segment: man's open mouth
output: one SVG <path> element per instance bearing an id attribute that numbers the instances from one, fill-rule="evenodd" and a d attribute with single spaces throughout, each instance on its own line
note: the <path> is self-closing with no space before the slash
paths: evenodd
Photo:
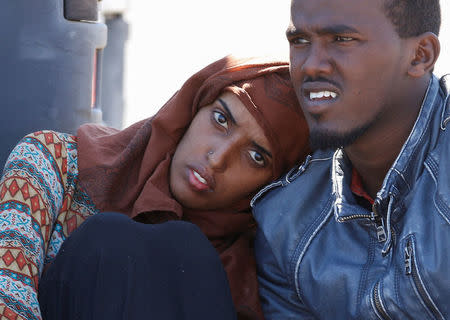
<path id="1" fill-rule="evenodd" d="M 337 93 L 333 91 L 324 90 L 322 91 L 310 91 L 309 94 L 309 98 L 311 101 L 324 100 L 328 100 L 335 99 L 338 95 Z"/>

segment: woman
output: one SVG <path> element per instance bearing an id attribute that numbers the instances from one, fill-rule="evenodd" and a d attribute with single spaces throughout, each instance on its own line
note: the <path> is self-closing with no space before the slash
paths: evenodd
<path id="1" fill-rule="evenodd" d="M 45 275 L 52 274 L 53 261 L 63 242 L 87 217 L 102 212 L 111 211 L 123 213 L 136 221 L 153 224 L 171 220 L 185 220 L 197 225 L 210 241 L 219 254 L 227 275 L 234 304 L 240 317 L 260 317 L 255 268 L 251 247 L 252 232 L 255 227 L 249 208 L 250 199 L 263 185 L 276 178 L 304 157 L 308 151 L 307 127 L 290 84 L 287 63 L 252 59 L 238 59 L 228 56 L 208 66 L 191 77 L 154 117 L 137 123 L 122 131 L 91 125 L 84 125 L 78 131 L 76 137 L 47 131 L 35 133 L 24 138 L 10 155 L 0 187 L 0 209 L 3 217 L 1 251 L 3 257 L 2 300 L 3 313 L 17 314 L 24 319 L 40 319 L 40 313 L 36 291 L 44 264 L 51 265 Z M 10 242 L 19 239 L 25 239 L 20 245 Z"/>

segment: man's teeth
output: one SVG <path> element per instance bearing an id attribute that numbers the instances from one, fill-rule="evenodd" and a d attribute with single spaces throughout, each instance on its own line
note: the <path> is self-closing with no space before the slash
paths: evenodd
<path id="1" fill-rule="evenodd" d="M 335 92 L 327 91 L 322 91 L 318 92 L 310 92 L 310 100 L 323 98 L 324 97 L 329 98 L 327 97 L 336 98 L 337 96 L 337 94 Z"/>
<path id="2" fill-rule="evenodd" d="M 193 171 L 194 175 L 198 180 L 204 184 L 207 184 L 207 181 L 195 171 Z"/>

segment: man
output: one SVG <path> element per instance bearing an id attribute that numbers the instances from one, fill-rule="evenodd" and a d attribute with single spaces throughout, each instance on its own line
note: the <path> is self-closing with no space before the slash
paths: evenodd
<path id="1" fill-rule="evenodd" d="M 287 36 L 290 44 L 291 77 L 310 128 L 312 148 L 316 150 L 302 166 L 260 192 L 265 197 L 253 199 L 255 217 L 260 228 L 255 242 L 262 303 L 266 319 L 450 319 L 450 104 L 447 87 L 431 74 L 441 48 L 437 36 L 440 25 L 440 9 L 438 0 L 293 0 Z"/>

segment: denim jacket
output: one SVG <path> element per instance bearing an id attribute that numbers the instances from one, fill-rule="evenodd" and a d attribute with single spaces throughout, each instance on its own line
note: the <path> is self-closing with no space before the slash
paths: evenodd
<path id="1" fill-rule="evenodd" d="M 259 228 L 255 244 L 261 298 L 265 319 L 450 319 L 450 101 L 444 79 L 439 80 L 433 76 L 416 122 L 398 157 L 388 172 L 370 211 L 358 205 L 350 189 L 352 167 L 342 150 L 317 152 L 283 178 L 264 188 L 251 202 Z"/>

